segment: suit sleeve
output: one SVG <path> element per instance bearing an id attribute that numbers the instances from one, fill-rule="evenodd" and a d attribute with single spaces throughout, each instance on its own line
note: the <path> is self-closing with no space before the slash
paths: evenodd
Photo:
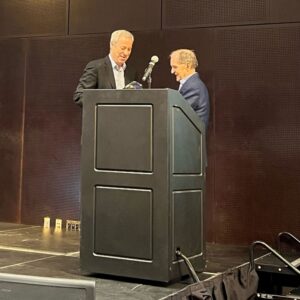
<path id="1" fill-rule="evenodd" d="M 82 75 L 79 81 L 79 83 L 74 93 L 73 100 L 82 107 L 82 94 L 84 89 L 92 89 L 97 88 L 97 70 L 96 66 L 94 62 L 89 62 L 86 66 Z"/>
<path id="2" fill-rule="evenodd" d="M 203 122 L 205 123 L 206 127 L 208 126 L 209 108 L 209 98 L 207 89 L 203 86 L 202 85 L 198 86 L 197 86 L 192 85 L 189 89 L 184 92 L 183 96 L 189 103 L 194 110 Z"/>

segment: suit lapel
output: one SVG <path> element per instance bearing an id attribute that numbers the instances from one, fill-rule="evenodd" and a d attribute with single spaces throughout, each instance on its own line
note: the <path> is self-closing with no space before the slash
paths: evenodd
<path id="1" fill-rule="evenodd" d="M 104 70 L 104 78 L 106 78 L 107 82 L 107 88 L 116 89 L 116 86 L 113 72 L 111 63 L 109 57 L 105 57 Z"/>

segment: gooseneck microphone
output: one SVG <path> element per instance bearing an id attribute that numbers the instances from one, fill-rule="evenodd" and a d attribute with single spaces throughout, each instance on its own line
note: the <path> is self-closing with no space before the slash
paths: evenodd
<path id="1" fill-rule="evenodd" d="M 148 66 L 146 69 L 142 78 L 142 81 L 146 81 L 149 76 L 151 75 L 153 68 L 155 65 L 159 60 L 158 56 L 154 55 L 155 56 L 152 56 Z"/>

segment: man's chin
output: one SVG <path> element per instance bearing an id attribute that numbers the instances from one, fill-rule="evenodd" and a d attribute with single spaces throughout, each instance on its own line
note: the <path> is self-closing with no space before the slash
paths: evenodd
<path id="1" fill-rule="evenodd" d="M 120 66 L 121 66 L 127 61 L 125 60 L 118 60 L 117 64 Z"/>

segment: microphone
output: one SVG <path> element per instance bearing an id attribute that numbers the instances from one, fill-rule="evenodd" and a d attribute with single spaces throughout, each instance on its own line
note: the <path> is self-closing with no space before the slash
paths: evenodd
<path id="1" fill-rule="evenodd" d="M 142 81 L 146 81 L 147 78 L 151 75 L 153 68 L 155 65 L 159 60 L 158 56 L 154 55 L 155 56 L 152 56 L 148 66 L 146 69 L 142 78 Z"/>

